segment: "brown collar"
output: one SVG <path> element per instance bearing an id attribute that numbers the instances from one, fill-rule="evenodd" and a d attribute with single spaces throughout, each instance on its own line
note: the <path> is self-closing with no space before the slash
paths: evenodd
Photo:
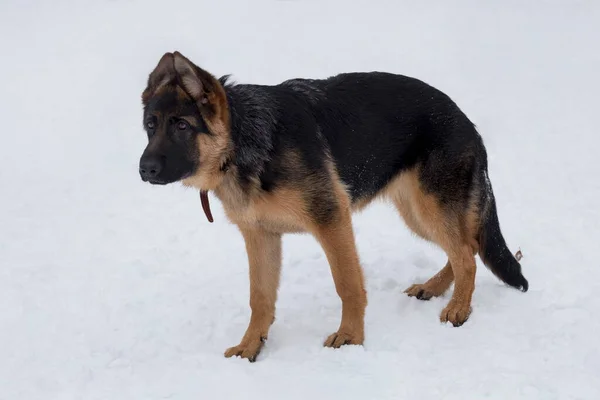
<path id="1" fill-rule="evenodd" d="M 207 191 L 202 191 L 202 190 L 198 193 L 200 193 L 200 198 L 203 210 L 209 222 L 212 223 L 214 222 L 212 214 L 210 208 L 209 200 Z"/>

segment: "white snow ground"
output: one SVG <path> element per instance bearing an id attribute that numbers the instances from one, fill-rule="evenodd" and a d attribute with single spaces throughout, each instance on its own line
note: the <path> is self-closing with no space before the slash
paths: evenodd
<path id="1" fill-rule="evenodd" d="M 418 2 L 272 1 L 264 2 L 140 1 L 53 2 L 5 0 L 0 3 L 0 161 L 0 399 L 402 399 L 600 399 L 600 269 L 597 256 L 600 237 L 599 133 L 600 5 L 597 1 Z M 285 241 L 284 267 L 276 322 L 257 363 L 222 357 L 225 348 L 238 343 L 249 319 L 247 269 L 242 239 L 213 198 L 214 225 L 206 223 L 196 192 L 178 186 L 155 187 L 141 183 L 136 167 L 146 140 L 141 128 L 140 95 L 148 75 L 163 52 L 177 49 L 216 74 L 233 73 L 238 82 L 273 83 L 292 77 L 323 77 L 343 71 L 385 70 L 418 77 L 446 91 L 477 124 L 486 142 L 502 228 L 512 250 L 523 249 L 523 267 L 531 289 L 526 295 L 506 287 L 480 266 L 470 321 L 459 329 L 440 324 L 437 317 L 449 297 L 422 302 L 404 296 L 401 290 L 434 274 L 446 262 L 442 252 L 412 236 L 389 207 L 377 204 L 355 218 L 358 245 L 366 274 L 369 297 L 365 345 L 332 350 L 320 346 L 326 336 L 338 327 L 340 307 L 325 258 L 313 238 L 290 235 Z"/>

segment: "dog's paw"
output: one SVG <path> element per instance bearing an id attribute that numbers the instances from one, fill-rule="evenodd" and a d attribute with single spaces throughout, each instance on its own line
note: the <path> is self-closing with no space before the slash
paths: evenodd
<path id="1" fill-rule="evenodd" d="M 415 297 L 420 300 L 428 300 L 439 295 L 427 289 L 424 284 L 414 284 L 408 288 L 404 292 L 410 297 Z"/>
<path id="2" fill-rule="evenodd" d="M 445 307 L 440 316 L 440 321 L 443 323 L 447 322 L 451 322 L 454 327 L 458 327 L 465 323 L 469 317 L 472 310 L 469 304 L 464 304 L 451 300 L 447 306 Z"/>
<path id="3" fill-rule="evenodd" d="M 344 345 L 352 344 L 355 345 L 362 345 L 364 340 L 364 334 L 353 334 L 339 331 L 332 334 L 325 340 L 324 345 L 325 347 L 338 348 Z"/>
<path id="4" fill-rule="evenodd" d="M 245 340 L 238 345 L 230 348 L 225 351 L 224 356 L 228 358 L 235 356 L 239 356 L 242 358 L 246 358 L 250 362 L 255 362 L 266 340 L 266 337 L 258 337 L 255 339 Z"/>

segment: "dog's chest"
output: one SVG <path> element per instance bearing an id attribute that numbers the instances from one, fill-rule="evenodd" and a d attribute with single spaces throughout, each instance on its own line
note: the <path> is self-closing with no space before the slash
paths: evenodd
<path id="1" fill-rule="evenodd" d="M 280 233 L 298 233 L 307 231 L 308 220 L 305 215 L 305 207 L 303 201 L 294 193 L 285 192 L 287 193 L 276 193 L 248 198 L 243 198 L 239 196 L 231 196 L 223 195 L 219 196 L 222 202 L 226 216 L 232 222 L 238 225 L 253 226 L 259 227 L 268 231 Z"/>

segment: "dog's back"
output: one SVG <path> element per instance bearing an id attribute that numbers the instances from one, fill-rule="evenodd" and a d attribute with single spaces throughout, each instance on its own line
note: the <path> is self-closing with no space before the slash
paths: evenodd
<path id="1" fill-rule="evenodd" d="M 295 92 L 305 100 L 301 104 L 309 109 L 330 152 L 342 180 L 348 186 L 353 202 L 363 202 L 378 193 L 400 172 L 411 169 L 418 164 L 425 165 L 433 156 L 436 165 L 445 165 L 453 170 L 469 167 L 464 163 L 474 163 L 476 158 L 483 169 L 487 164 L 485 150 L 479 135 L 467 117 L 447 95 L 419 80 L 405 76 L 379 72 L 342 74 L 322 80 L 296 79 L 284 82 L 281 86 Z M 439 190 L 452 193 L 457 189 L 452 181 L 445 181 Z M 290 113 L 296 113 L 299 105 L 295 103 L 290 105 Z M 315 133 L 307 131 L 301 134 L 308 138 Z M 463 197 L 468 194 L 463 192 L 459 195 Z"/>

